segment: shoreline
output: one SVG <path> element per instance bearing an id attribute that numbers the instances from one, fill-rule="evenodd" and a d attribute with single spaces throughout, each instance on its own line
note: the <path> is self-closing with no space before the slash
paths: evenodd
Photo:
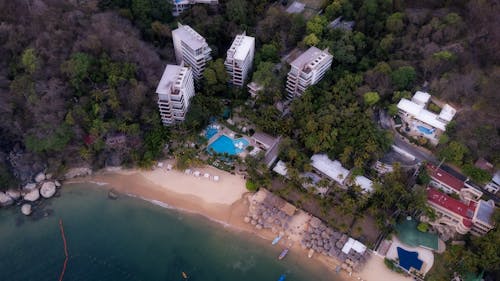
<path id="1" fill-rule="evenodd" d="M 258 230 L 250 224 L 244 222 L 244 217 L 248 214 L 249 202 L 246 197 L 250 194 L 245 187 L 245 182 L 241 176 L 228 173 L 209 166 L 195 169 L 212 175 L 220 176 L 220 181 L 216 182 L 204 177 L 195 177 L 176 170 L 167 170 L 159 167 L 149 171 L 135 169 L 103 170 L 87 177 L 74 179 L 65 182 L 65 184 L 80 183 L 93 183 L 97 188 L 112 189 L 123 195 L 140 199 L 163 208 L 175 210 L 191 214 L 200 215 L 207 219 L 235 232 L 258 236 L 259 238 L 271 242 L 276 235 L 267 229 Z M 406 280 L 405 276 L 394 273 L 385 267 L 383 260 L 375 254 L 371 255 L 367 263 L 360 272 L 349 275 L 346 271 L 335 272 L 335 267 L 341 263 L 334 259 L 317 253 L 311 258 L 307 257 L 308 251 L 301 248 L 298 244 L 294 243 L 290 250 L 294 252 L 305 266 L 320 267 L 324 270 L 329 272 L 339 280 L 382 280 L 387 281 Z"/>

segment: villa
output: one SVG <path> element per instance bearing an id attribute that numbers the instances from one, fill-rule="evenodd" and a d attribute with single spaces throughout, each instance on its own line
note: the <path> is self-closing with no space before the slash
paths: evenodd
<path id="1" fill-rule="evenodd" d="M 431 95 L 425 92 L 417 91 L 414 95 L 411 100 L 405 99 L 406 98 L 401 99 L 397 106 L 401 118 L 408 124 L 407 131 L 410 135 L 424 137 L 429 140 L 432 144 L 437 145 L 440 136 L 446 129 L 447 124 L 452 120 L 456 113 L 455 109 L 447 104 L 445 104 L 438 115 L 426 109 L 427 106 L 431 98 Z"/>
<path id="2" fill-rule="evenodd" d="M 172 0 L 173 12 L 171 13 L 175 16 L 178 16 L 184 11 L 188 9 L 193 5 L 198 4 L 203 4 L 216 5 L 218 4 L 218 0 Z"/>
<path id="3" fill-rule="evenodd" d="M 449 234 L 455 232 L 463 235 L 469 232 L 477 237 L 485 234 L 495 227 L 492 218 L 495 208 L 494 202 L 481 200 L 477 201 L 465 201 L 456 199 L 431 187 L 427 187 L 427 196 L 428 204 L 435 210 L 438 215 L 438 220 L 428 222 L 440 233 Z"/>
<path id="4" fill-rule="evenodd" d="M 333 160 L 335 161 L 330 160 L 326 154 L 316 154 L 311 157 L 311 164 L 315 172 L 321 175 L 326 177 L 344 188 L 344 183 L 349 175 L 350 171 L 345 168 L 342 165 L 338 160 Z"/>
<path id="5" fill-rule="evenodd" d="M 230 48 L 228 49 L 226 59 L 224 63 L 227 72 L 230 78 L 231 83 L 236 86 L 243 86 L 249 72 L 251 70 L 254 56 L 255 46 L 255 37 L 246 36 L 245 32 L 242 33 L 236 36 Z"/>
<path id="6" fill-rule="evenodd" d="M 441 190 L 449 194 L 457 194 L 461 199 L 465 201 L 478 200 L 483 194 L 482 192 L 469 184 L 465 181 L 463 181 L 453 176 L 449 173 L 440 168 L 428 163 L 426 166 L 427 173 L 428 173 L 431 179 L 429 185 L 433 187 Z"/>
<path id="7" fill-rule="evenodd" d="M 252 142 L 255 146 L 254 150 L 257 150 L 251 154 L 255 154 L 261 150 L 265 152 L 264 162 L 269 168 L 275 163 L 278 158 L 280 138 L 276 138 L 262 132 L 255 132 L 251 138 Z"/>
<path id="8" fill-rule="evenodd" d="M 500 171 L 497 171 L 494 175 L 491 181 L 484 186 L 484 189 L 489 192 L 495 194 L 499 191 L 500 187 Z"/>

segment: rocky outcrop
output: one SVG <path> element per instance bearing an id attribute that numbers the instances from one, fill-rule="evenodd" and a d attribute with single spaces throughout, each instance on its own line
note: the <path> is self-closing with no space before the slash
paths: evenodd
<path id="1" fill-rule="evenodd" d="M 45 174 L 42 172 L 38 173 L 35 177 L 35 182 L 38 183 L 39 183 L 45 180 L 46 178 Z"/>
<path id="2" fill-rule="evenodd" d="M 0 207 L 3 207 L 8 206 L 13 204 L 14 202 L 13 198 L 12 198 L 3 192 L 0 192 Z"/>
<path id="3" fill-rule="evenodd" d="M 39 199 L 40 197 L 40 193 L 38 189 L 33 189 L 33 190 L 25 194 L 23 198 L 27 201 L 33 202 Z"/>
<path id="4" fill-rule="evenodd" d="M 36 189 L 36 184 L 34 183 L 30 183 L 26 184 L 23 188 L 23 190 L 27 191 L 31 191 L 35 189 Z"/>
<path id="5" fill-rule="evenodd" d="M 40 189 L 40 194 L 45 198 L 50 198 L 54 195 L 56 191 L 56 187 L 54 182 L 48 181 L 43 183 Z"/>
<path id="6" fill-rule="evenodd" d="M 21 195 L 20 191 L 12 189 L 10 189 L 5 192 L 5 193 L 14 200 L 19 200 L 21 196 Z"/>
<path id="7" fill-rule="evenodd" d="M 30 204 L 23 204 L 21 208 L 22 215 L 23 214 L 27 216 L 29 216 L 32 212 L 32 208 Z"/>
<path id="8" fill-rule="evenodd" d="M 65 175 L 66 180 L 67 179 L 71 179 L 77 177 L 87 176 L 92 174 L 92 170 L 90 168 L 86 167 L 81 167 L 79 168 L 75 168 L 69 169 Z"/>
<path id="9" fill-rule="evenodd" d="M 60 188 L 61 187 L 61 183 L 57 180 L 55 180 L 54 183 L 57 188 Z"/>

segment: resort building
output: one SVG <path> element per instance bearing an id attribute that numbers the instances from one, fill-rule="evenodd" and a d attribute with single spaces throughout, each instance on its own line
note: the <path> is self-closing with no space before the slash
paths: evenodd
<path id="1" fill-rule="evenodd" d="M 176 16 L 180 15 L 183 11 L 189 9 L 192 5 L 199 4 L 205 4 L 214 5 L 218 4 L 218 0 L 172 0 L 173 10 L 172 15 Z"/>
<path id="2" fill-rule="evenodd" d="M 489 192 L 495 194 L 500 190 L 500 171 L 497 171 L 494 175 L 491 181 L 484 186 L 484 189 Z"/>
<path id="3" fill-rule="evenodd" d="M 245 32 L 242 33 L 236 36 L 230 48 L 228 49 L 226 59 L 224 64 L 227 71 L 230 77 L 230 80 L 233 85 L 239 86 L 243 86 L 248 73 L 252 67 L 253 60 L 254 56 L 255 44 L 255 37 L 246 36 Z"/>
<path id="4" fill-rule="evenodd" d="M 179 64 L 184 63 L 184 65 L 191 67 L 193 73 L 193 77 L 196 82 L 200 81 L 203 75 L 203 72 L 206 66 L 207 62 L 211 60 L 211 55 L 210 57 L 211 50 L 205 39 L 188 25 L 183 25 L 179 23 L 178 28 L 172 31 L 173 44 L 177 63 Z"/>
<path id="5" fill-rule="evenodd" d="M 354 185 L 360 187 L 362 193 L 369 193 L 373 192 L 373 181 L 364 176 L 355 176 L 352 185 Z"/>
<path id="6" fill-rule="evenodd" d="M 291 69 L 287 75 L 286 90 L 288 93 L 288 99 L 293 99 L 301 96 L 308 87 L 317 83 L 321 80 L 326 72 L 331 68 L 333 57 L 328 51 L 328 49 L 323 50 L 323 51 L 315 47 L 311 47 L 294 60 L 291 64 Z"/>
<path id="7" fill-rule="evenodd" d="M 465 201 L 478 200 L 483 194 L 481 191 L 467 183 L 455 177 L 449 173 L 440 168 L 428 163 L 426 166 L 427 173 L 428 173 L 431 179 L 429 185 L 433 187 L 441 190 L 449 194 L 457 194 L 461 199 Z"/>
<path id="8" fill-rule="evenodd" d="M 343 187 L 344 183 L 347 178 L 349 174 L 349 170 L 345 169 L 339 161 L 337 160 L 334 161 L 330 160 L 326 154 L 316 154 L 311 157 L 312 165 L 314 171 L 323 176 L 335 182 Z"/>
<path id="9" fill-rule="evenodd" d="M 253 97 L 253 99 L 257 98 L 258 95 L 260 91 L 261 91 L 265 88 L 263 86 L 255 82 L 250 82 L 252 83 L 247 84 L 248 91 L 252 99 Z"/>
<path id="10" fill-rule="evenodd" d="M 453 118 L 456 113 L 454 108 L 447 104 L 443 106 L 439 114 L 436 114 L 426 109 L 431 97 L 429 93 L 418 91 L 414 95 L 411 100 L 405 99 L 406 98 L 401 99 L 397 106 L 399 110 L 399 114 L 403 120 L 407 123 L 407 133 L 413 136 L 419 136 L 424 137 L 429 140 L 432 144 L 436 145 L 439 140 L 439 136 L 446 130 L 446 126 Z"/>
<path id="11" fill-rule="evenodd" d="M 465 202 L 454 198 L 433 188 L 429 187 L 427 189 L 427 196 L 428 204 L 435 210 L 438 215 L 438 219 L 429 223 L 437 229 L 441 233 L 451 230 L 463 235 L 469 232 L 477 236 L 483 235 L 494 228 L 492 218 L 495 208 L 494 202 L 481 200 L 477 201 L 471 201 Z"/>
<path id="12" fill-rule="evenodd" d="M 190 100 L 195 94 L 194 88 L 193 75 L 191 69 L 183 66 L 171 65 L 167 65 L 156 90 L 158 97 L 158 104 L 162 122 L 166 126 L 175 124 L 175 123 L 183 121 L 188 110 Z"/>
<path id="13" fill-rule="evenodd" d="M 261 132 L 256 132 L 251 136 L 252 143 L 255 147 L 251 154 L 256 154 L 260 151 L 264 151 L 264 161 L 268 168 L 271 168 L 278 158 L 280 138 L 276 138 L 265 133 Z"/>

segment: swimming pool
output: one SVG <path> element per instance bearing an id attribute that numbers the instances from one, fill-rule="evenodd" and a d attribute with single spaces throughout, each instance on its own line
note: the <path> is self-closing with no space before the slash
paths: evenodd
<path id="1" fill-rule="evenodd" d="M 429 129 L 423 126 L 417 126 L 417 129 L 422 133 L 426 134 L 430 134 L 434 133 L 434 129 Z"/>
<path id="2" fill-rule="evenodd" d="M 218 133 L 218 129 L 213 127 L 212 125 L 208 127 L 207 128 L 205 132 L 205 138 L 208 140 L 212 138 L 212 137 Z"/>
<path id="3" fill-rule="evenodd" d="M 418 259 L 418 252 L 416 252 L 408 251 L 402 248 L 398 247 L 397 246 L 397 251 L 399 259 L 399 265 L 405 269 L 409 271 L 412 267 L 413 268 L 417 270 L 421 270 L 423 264 L 422 260 Z"/>
<path id="4" fill-rule="evenodd" d="M 207 147 L 209 151 L 213 150 L 217 153 L 222 154 L 226 153 L 230 155 L 236 155 L 242 152 L 249 144 L 249 143 L 246 139 L 242 138 L 236 139 L 235 140 L 225 135 L 222 135 L 219 137 Z"/>

